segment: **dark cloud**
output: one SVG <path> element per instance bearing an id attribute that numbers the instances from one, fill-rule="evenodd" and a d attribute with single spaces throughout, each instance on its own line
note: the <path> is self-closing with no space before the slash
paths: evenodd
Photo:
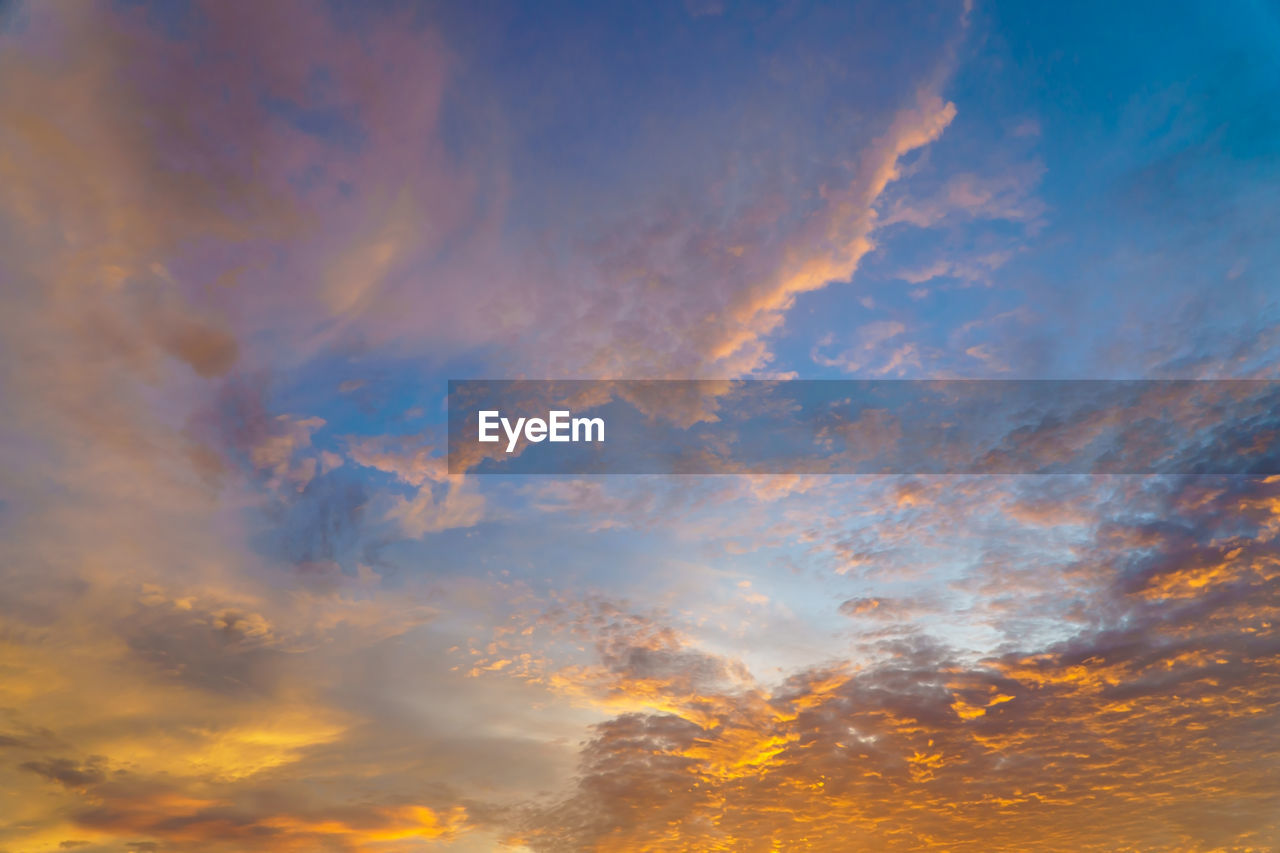
<path id="1" fill-rule="evenodd" d="M 162 679 L 217 693 L 270 695 L 278 684 L 285 661 L 285 652 L 276 647 L 279 641 L 261 615 L 230 608 L 213 610 L 175 607 L 167 603 L 138 607 L 120 626 L 120 634 L 132 654 Z"/>
<path id="2" fill-rule="evenodd" d="M 102 757 L 92 757 L 83 763 L 64 758 L 56 758 L 24 762 L 20 765 L 21 769 L 34 773 L 69 788 L 85 788 L 102 782 L 106 777 Z"/>

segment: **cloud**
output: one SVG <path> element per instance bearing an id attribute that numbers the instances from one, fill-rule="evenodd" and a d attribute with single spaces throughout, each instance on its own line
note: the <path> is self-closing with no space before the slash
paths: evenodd
<path id="1" fill-rule="evenodd" d="M 100 757 L 94 757 L 82 765 L 70 759 L 62 758 L 23 762 L 19 768 L 33 773 L 71 789 L 81 789 L 101 782 L 105 779 Z"/>
<path id="2" fill-rule="evenodd" d="M 847 349 L 833 356 L 825 355 L 822 350 L 833 341 L 824 337 L 811 351 L 810 355 L 814 362 L 822 366 L 837 368 L 848 373 L 869 372 L 877 375 L 891 372 L 898 368 L 904 358 L 910 359 L 914 349 L 914 345 L 896 340 L 907 332 L 906 325 L 898 321 L 883 320 L 865 324 L 853 332 L 854 343 Z"/>
<path id="3" fill-rule="evenodd" d="M 387 511 L 387 517 L 397 522 L 407 537 L 419 538 L 429 533 L 475 526 L 484 518 L 486 501 L 475 489 L 475 484 L 463 476 L 447 474 L 446 458 L 435 453 L 432 446 L 388 439 L 356 441 L 349 448 L 350 457 L 356 464 L 391 474 L 400 481 L 416 488 L 412 497 L 396 496 Z"/>
<path id="4" fill-rule="evenodd" d="M 414 498 L 397 498 L 387 516 L 399 522 L 406 536 L 417 538 L 432 533 L 461 528 L 473 527 L 483 519 L 485 503 L 482 496 L 469 490 L 461 478 L 452 479 L 444 488 L 442 496 L 437 496 L 431 487 L 420 488 Z"/>
<path id="5" fill-rule="evenodd" d="M 780 334 L 806 296 L 857 274 L 890 223 L 940 226 L 991 218 L 1031 227 L 1040 219 L 1029 185 L 949 171 L 931 194 L 908 181 L 966 104 L 946 83 L 952 59 L 928 39 L 898 49 L 892 75 L 828 60 L 853 50 L 771 55 L 767 71 L 800 100 L 829 72 L 815 117 L 697 100 L 695 110 L 744 114 L 725 136 L 684 134 L 661 107 L 641 117 L 666 144 L 640 152 L 586 138 L 650 194 L 546 195 L 525 170 L 543 128 L 511 125 L 484 78 L 489 66 L 416 17 L 228 1 L 168 12 L 122 4 L 27 4 L 0 36 L 0 236 L 1 564 L 0 786 L 7 806 L 0 847 L 16 850 L 342 851 L 635 849 L 1268 849 L 1276 846 L 1278 482 L 1264 478 L 839 478 L 816 476 L 498 482 L 448 476 L 430 440 L 430 387 L 447 366 L 543 375 L 741 376 L 773 369 Z M 1009 436 L 990 461 L 1049 458 L 1117 429 L 1116 461 L 1143 461 L 1153 449 L 1125 427 L 1167 409 L 1201 436 L 1177 461 L 1191 471 L 1234 457 L 1270 461 L 1266 410 L 1231 419 L 1228 399 L 1185 406 L 1155 396 L 1131 407 L 1082 406 Z M 899 374 L 931 355 L 908 317 L 882 316 L 816 351 L 835 365 Z M 1004 261 L 990 252 L 905 268 L 921 285 L 943 275 L 976 280 Z M 1016 353 L 983 336 L 998 326 L 961 328 L 947 344 L 976 360 L 1017 364 Z M 893 419 L 873 412 L 840 427 L 858 442 L 888 447 L 898 439 Z M 678 423 L 706 422 L 732 394 L 730 386 L 665 409 Z M 698 142 L 724 161 L 696 181 L 668 161 Z M 774 130 L 728 153 L 723 143 L 758 123 Z M 353 373 L 377 378 L 378 394 L 361 393 Z M 930 13 L 947 39 L 962 23 Z M 590 229 L 559 210 L 589 210 Z M 1256 360 L 1263 334 L 1237 354 Z M 868 92 L 857 104 L 827 93 Z"/>
<path id="6" fill-rule="evenodd" d="M 1273 777 L 1263 756 L 1275 751 L 1275 640 L 1272 624 L 1280 575 L 1264 567 L 1274 558 L 1274 533 L 1266 533 L 1276 484 L 1235 480 L 1194 513 L 1195 547 L 1181 535 L 1157 535 L 1148 557 L 1137 556 L 1110 581 L 1122 606 L 1101 624 L 1042 651 L 1011 651 L 967 665 L 918 638 L 889 648 L 886 659 L 858 670 L 819 668 L 797 673 L 761 700 L 719 690 L 689 698 L 686 708 L 712 704 L 721 714 L 706 720 L 684 712 L 624 714 L 600 725 L 582 753 L 579 788 L 553 807 L 531 810 L 516 837 L 535 850 L 568 850 L 601 845 L 620 850 L 661 846 L 763 850 L 783 848 L 914 849 L 931 844 L 961 850 L 1023 849 L 1033 842 L 1100 850 L 1126 846 L 1168 849 L 1267 846 L 1280 832 L 1266 794 Z M 1200 485 L 1188 481 L 1165 494 L 1166 506 L 1176 505 Z M 1237 537 L 1215 538 L 1244 520 L 1230 508 L 1243 506 L 1250 521 Z M 878 609 L 866 599 L 845 605 L 854 612 Z M 1110 557 L 1103 542 L 1094 560 Z"/>
<path id="7" fill-rule="evenodd" d="M 946 179 L 933 195 L 922 199 L 896 198 L 890 206 L 884 220 L 885 226 L 904 223 L 923 228 L 932 227 L 952 216 L 967 219 L 1004 220 L 1011 222 L 1025 223 L 1033 230 L 1039 227 L 1046 209 L 1044 203 L 1031 194 L 1046 170 L 1039 161 L 1030 161 L 996 176 L 980 176 L 968 173 L 956 174 Z"/>

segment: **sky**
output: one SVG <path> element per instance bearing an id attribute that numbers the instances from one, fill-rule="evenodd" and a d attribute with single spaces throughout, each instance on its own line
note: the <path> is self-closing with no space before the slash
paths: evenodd
<path id="1" fill-rule="evenodd" d="M 637 851 L 1266 851 L 1280 848 L 1280 476 L 1208 474 L 1221 448 L 1187 438 L 1184 474 L 510 476 L 448 469 L 446 455 L 448 380 L 1276 379 L 1280 341 L 1280 12 L 1273 3 L 797 2 L 503 3 L 8 1 L 0 5 L 0 844 L 3 853 Z M 1268 452 L 1279 433 L 1272 409 L 1220 424 L 1217 411 L 1175 414 Z M 1161 402 L 1099 418 L 1172 417 Z M 1056 424 L 1044 441 L 1066 440 L 1092 423 Z M 664 416 L 679 419 L 683 400 L 655 401 Z"/>

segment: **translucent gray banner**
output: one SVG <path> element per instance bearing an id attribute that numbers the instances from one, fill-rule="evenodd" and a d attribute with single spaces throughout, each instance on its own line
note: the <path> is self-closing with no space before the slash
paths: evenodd
<path id="1" fill-rule="evenodd" d="M 1256 380 L 1045 380 L 1041 381 L 643 380 L 594 381 L 462 380 L 449 382 L 449 471 L 453 474 L 1246 474 L 1280 474 L 1280 382 Z"/>

